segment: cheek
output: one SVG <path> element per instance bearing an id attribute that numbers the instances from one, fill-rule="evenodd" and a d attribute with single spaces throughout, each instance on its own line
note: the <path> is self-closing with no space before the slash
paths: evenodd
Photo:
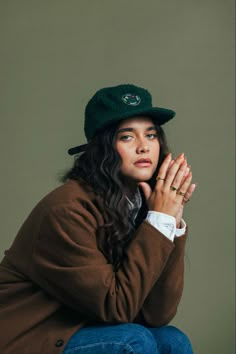
<path id="1" fill-rule="evenodd" d="M 160 145 L 158 141 L 157 143 L 153 150 L 153 157 L 156 162 L 157 164 L 159 159 L 160 153 Z"/>
<path id="2" fill-rule="evenodd" d="M 124 161 L 126 161 L 128 157 L 127 149 L 124 146 L 119 144 L 118 142 L 115 147 L 117 152 L 121 159 L 123 165 Z"/>

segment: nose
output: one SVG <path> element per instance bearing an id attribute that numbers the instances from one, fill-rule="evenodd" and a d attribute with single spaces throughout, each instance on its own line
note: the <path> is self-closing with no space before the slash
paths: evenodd
<path id="1" fill-rule="evenodd" d="M 150 150 L 148 145 L 143 143 L 140 143 L 137 147 L 137 153 L 140 154 L 149 152 L 149 150 Z"/>

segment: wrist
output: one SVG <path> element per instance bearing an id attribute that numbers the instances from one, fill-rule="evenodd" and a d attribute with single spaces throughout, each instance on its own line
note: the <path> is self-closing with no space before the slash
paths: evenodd
<path id="1" fill-rule="evenodd" d="M 176 220 L 176 229 L 181 229 L 185 227 L 186 225 L 182 218 L 180 220 Z"/>

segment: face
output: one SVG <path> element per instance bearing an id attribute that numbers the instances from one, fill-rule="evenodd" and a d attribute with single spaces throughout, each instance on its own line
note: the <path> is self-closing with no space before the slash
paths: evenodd
<path id="1" fill-rule="evenodd" d="M 115 141 L 115 147 L 121 158 L 121 173 L 123 177 L 131 182 L 135 182 L 136 183 L 149 180 L 155 172 L 158 163 L 160 150 L 160 145 L 158 139 L 157 132 L 152 120 L 146 117 L 134 117 L 122 121 L 117 130 Z"/>

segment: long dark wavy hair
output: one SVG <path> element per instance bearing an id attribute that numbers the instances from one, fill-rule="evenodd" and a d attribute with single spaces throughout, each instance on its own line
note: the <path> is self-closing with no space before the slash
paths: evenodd
<path id="1" fill-rule="evenodd" d="M 98 246 L 114 269 L 117 270 L 125 257 L 127 247 L 132 237 L 134 231 L 146 216 L 147 212 L 147 206 L 141 191 L 143 201 L 141 209 L 135 221 L 130 216 L 130 212 L 126 196 L 124 192 L 124 183 L 121 178 L 120 171 L 121 159 L 114 147 L 117 129 L 120 122 L 110 125 L 97 134 L 88 144 L 85 152 L 76 156 L 73 167 L 63 176 L 62 181 L 64 182 L 69 179 L 77 180 L 93 190 L 95 194 L 99 195 L 104 200 L 104 209 L 103 213 L 105 220 L 104 228 L 106 236 L 102 239 L 98 239 Z M 158 139 L 160 146 L 160 152 L 158 165 L 154 174 L 148 182 L 153 190 L 156 181 L 156 177 L 161 164 L 168 153 L 168 149 L 165 134 L 162 128 L 154 123 L 157 131 Z"/>

